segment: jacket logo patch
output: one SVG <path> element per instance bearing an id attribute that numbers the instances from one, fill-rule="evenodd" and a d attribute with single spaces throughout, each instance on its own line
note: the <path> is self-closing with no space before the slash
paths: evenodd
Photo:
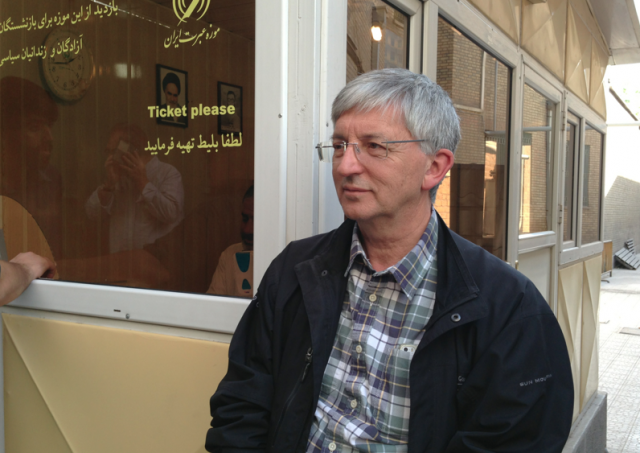
<path id="1" fill-rule="evenodd" d="M 519 386 L 524 387 L 535 384 L 544 382 L 553 376 L 551 375 L 553 374 L 548 374 L 548 375 L 530 380 L 522 382 L 521 381 Z"/>

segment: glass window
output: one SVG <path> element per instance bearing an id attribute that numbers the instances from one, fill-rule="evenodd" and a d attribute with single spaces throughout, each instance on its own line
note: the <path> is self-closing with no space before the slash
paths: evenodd
<path id="1" fill-rule="evenodd" d="M 439 189 L 435 207 L 448 225 L 459 234 L 505 260 L 506 234 L 506 201 L 508 161 L 510 88 L 511 71 L 507 66 L 475 44 L 449 23 L 440 17 L 438 33 L 437 83 L 450 94 L 461 120 L 462 139 L 455 154 L 455 164 Z"/>
<path id="2" fill-rule="evenodd" d="M 4 225 L 23 225 L 4 237 L 9 256 L 25 248 L 55 257 L 60 280 L 204 293 L 209 287 L 216 294 L 250 297 L 253 293 L 252 262 L 254 146 L 254 117 L 255 5 L 254 1 L 178 2 L 135 0 L 1 0 L 3 34 L 0 47 L 1 169 L 2 206 L 19 206 L 20 210 L 3 211 Z M 22 219 L 34 218 L 39 230 L 28 229 Z"/>
<path id="3" fill-rule="evenodd" d="M 544 96 L 525 83 L 524 90 L 523 123 L 523 133 L 521 163 L 521 181 L 519 230 L 520 234 L 540 232 L 550 230 L 551 187 L 548 186 L 551 179 L 551 170 L 553 150 L 553 132 L 554 110 L 555 105 Z"/>
<path id="4" fill-rule="evenodd" d="M 394 7 L 380 0 L 348 0 L 347 56 L 347 83 L 359 75 L 372 70 L 387 68 L 408 68 L 408 36 L 409 20 L 408 16 Z"/>
<path id="5" fill-rule="evenodd" d="M 581 240 L 582 244 L 592 243 L 600 240 L 600 198 L 601 192 L 602 170 L 603 135 L 587 124 L 585 132 L 585 143 L 583 149 L 584 154 L 583 167 L 582 228 L 582 233 Z"/>

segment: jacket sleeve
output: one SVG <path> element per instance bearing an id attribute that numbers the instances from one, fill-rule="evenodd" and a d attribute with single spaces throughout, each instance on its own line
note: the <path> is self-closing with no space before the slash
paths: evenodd
<path id="1" fill-rule="evenodd" d="M 267 450 L 267 441 L 273 392 L 271 340 L 273 325 L 273 315 L 267 281 L 271 281 L 268 271 L 259 288 L 257 293 L 244 314 L 234 334 L 230 345 L 228 371 L 210 401 L 211 414 L 213 418 L 206 439 L 205 448 L 211 452 L 259 452 Z"/>
<path id="2" fill-rule="evenodd" d="M 540 294 L 530 284 L 518 315 L 491 341 L 489 346 L 478 358 L 458 393 L 458 429 L 445 451 L 449 453 L 477 452 L 548 453 L 561 452 L 568 437 L 571 426 L 574 400 L 572 375 L 565 340 L 555 317 Z"/>

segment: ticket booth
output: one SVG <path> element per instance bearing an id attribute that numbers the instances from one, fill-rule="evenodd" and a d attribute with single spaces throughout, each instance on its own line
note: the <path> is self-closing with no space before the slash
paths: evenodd
<path id="1" fill-rule="evenodd" d="M 618 27 L 604 20 L 605 0 L 461 0 L 173 0 L 0 0 L 0 257 L 7 260 L 26 249 L 52 257 L 59 264 L 56 279 L 36 281 L 19 299 L 2 308 L 2 452 L 102 452 L 204 452 L 204 438 L 210 421 L 208 400 L 225 372 L 229 340 L 269 263 L 290 241 L 329 231 L 344 219 L 331 181 L 331 168 L 319 162 L 313 147 L 331 136 L 330 103 L 341 88 L 359 74 L 379 68 L 402 67 L 428 75 L 449 93 L 461 119 L 462 137 L 454 166 L 439 191 L 436 208 L 452 229 L 529 276 L 544 295 L 562 326 L 572 362 L 575 389 L 574 428 L 567 452 L 589 443 L 596 452 L 600 441 L 590 437 L 605 425 L 606 397 L 598 392 L 597 329 L 603 221 L 602 198 L 606 108 L 602 81 L 607 64 L 640 61 L 640 50 L 620 50 L 620 33 L 635 33 L 626 13 L 614 15 Z"/>

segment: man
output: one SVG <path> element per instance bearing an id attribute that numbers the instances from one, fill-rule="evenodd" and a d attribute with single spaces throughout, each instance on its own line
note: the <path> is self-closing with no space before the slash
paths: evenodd
<path id="1" fill-rule="evenodd" d="M 136 125 L 121 123 L 112 128 L 107 144 L 106 175 L 104 182 L 94 191 L 85 204 L 85 210 L 90 217 L 96 217 L 103 211 L 110 217 L 110 252 L 115 253 L 120 251 L 141 249 L 167 234 L 183 220 L 184 191 L 181 176 L 177 169 L 144 151 L 147 141 L 146 134 Z"/>
<path id="2" fill-rule="evenodd" d="M 221 116 L 221 129 L 225 131 L 232 132 L 241 132 L 241 123 L 238 108 L 236 105 L 236 92 L 229 90 L 226 95 L 226 103 L 227 107 L 234 106 L 235 110 L 233 114 L 226 114 Z"/>
<path id="3" fill-rule="evenodd" d="M 245 192 L 243 198 L 241 216 L 241 243 L 234 244 L 228 247 L 221 255 L 210 285 L 207 291 L 208 294 L 226 295 L 240 297 L 251 297 L 253 285 L 253 248 L 254 190 L 253 185 Z"/>
<path id="4" fill-rule="evenodd" d="M 57 105 L 45 90 L 37 84 L 19 77 L 7 76 L 0 81 L 0 131 L 2 163 L 1 193 L 19 202 L 34 218 L 42 230 L 55 257 L 59 258 L 62 250 L 62 179 L 60 173 L 50 162 L 53 149 L 53 126 L 59 114 Z"/>
<path id="5" fill-rule="evenodd" d="M 236 331 L 229 350 L 229 370 L 211 400 L 212 424 L 205 447 L 210 451 L 337 452 L 367 451 L 390 452 L 561 452 L 570 430 L 573 405 L 572 377 L 564 339 L 553 313 L 530 281 L 497 258 L 450 231 L 432 208 L 437 187 L 453 164 L 453 155 L 460 138 L 459 121 L 448 95 L 428 78 L 397 68 L 366 73 L 345 86 L 333 103 L 334 134 L 329 148 L 320 148 L 323 159 L 331 159 L 336 190 L 347 219 L 336 231 L 292 243 L 272 262 Z"/>
<path id="6" fill-rule="evenodd" d="M 172 72 L 168 72 L 163 79 L 162 86 L 165 97 L 165 103 L 159 107 L 161 111 L 166 112 L 166 116 L 160 117 L 162 121 L 183 123 L 186 123 L 187 119 L 186 115 L 184 115 L 178 100 L 181 90 L 181 83 L 178 75 Z M 170 116 L 169 113 L 173 113 Z"/>
<path id="7" fill-rule="evenodd" d="M 0 259 L 0 306 L 5 305 L 20 296 L 35 278 L 52 278 L 55 274 L 56 265 L 50 260 L 31 252 L 21 253 L 8 262 Z"/>

